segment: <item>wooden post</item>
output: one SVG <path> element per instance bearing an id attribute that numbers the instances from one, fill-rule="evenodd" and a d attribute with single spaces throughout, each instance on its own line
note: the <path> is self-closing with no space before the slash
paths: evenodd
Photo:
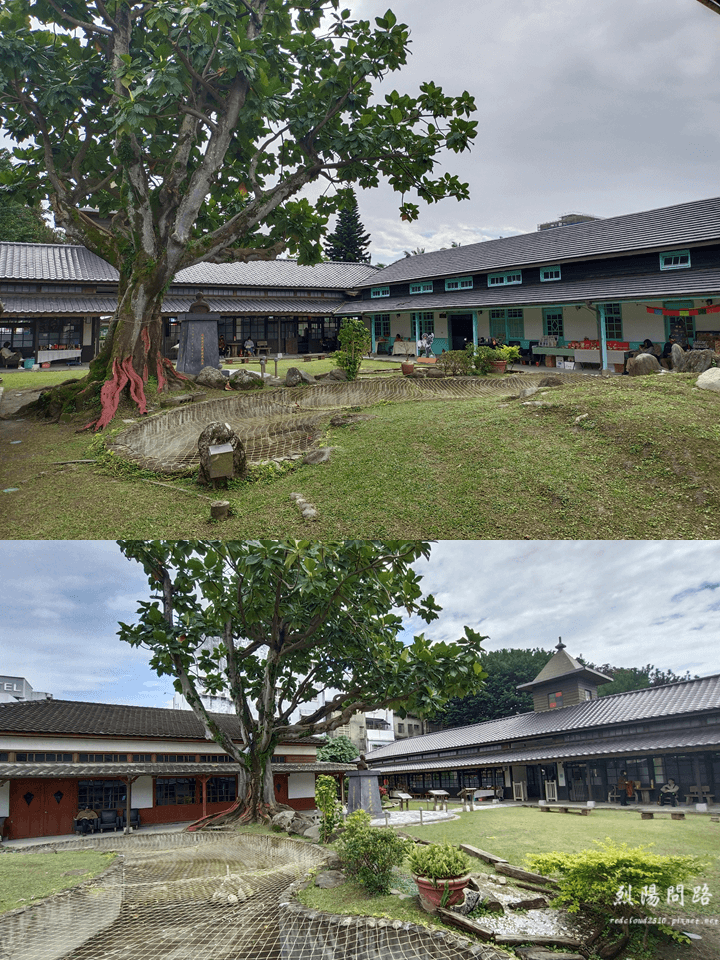
<path id="1" fill-rule="evenodd" d="M 207 814 L 206 806 L 207 808 L 207 782 L 209 778 L 207 774 L 200 777 L 202 785 L 202 815 L 204 818 Z"/>

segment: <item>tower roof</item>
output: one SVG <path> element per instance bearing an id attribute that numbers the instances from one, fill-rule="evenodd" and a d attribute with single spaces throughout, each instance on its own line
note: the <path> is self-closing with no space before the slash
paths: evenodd
<path id="1" fill-rule="evenodd" d="M 518 691 L 531 691 L 554 681 L 571 677 L 579 679 L 584 679 L 596 685 L 603 683 L 612 682 L 612 677 L 587 667 L 568 654 L 560 637 L 555 653 L 533 681 L 517 686 Z"/>

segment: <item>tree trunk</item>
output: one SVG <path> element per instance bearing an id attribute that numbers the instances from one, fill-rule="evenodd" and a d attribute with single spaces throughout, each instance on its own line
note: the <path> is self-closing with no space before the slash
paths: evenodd
<path id="1" fill-rule="evenodd" d="M 274 790 L 274 781 L 271 765 L 271 755 L 259 755 L 254 751 L 249 758 L 250 762 L 250 767 L 248 771 L 244 806 L 237 812 L 237 819 L 244 823 L 266 823 L 277 813 L 282 809 L 275 799 Z"/>
<path id="2" fill-rule="evenodd" d="M 147 412 L 145 388 L 150 376 L 157 379 L 158 391 L 165 391 L 170 383 L 184 381 L 189 387 L 192 383 L 176 371 L 171 363 L 163 354 L 163 325 L 161 312 L 164 289 L 163 277 L 157 275 L 138 280 L 124 291 L 119 302 L 105 349 L 92 365 L 89 376 L 77 384 L 77 394 L 83 399 L 100 391 L 101 409 L 100 417 L 86 425 L 84 429 L 92 428 L 96 431 L 103 429 L 112 421 L 124 391 L 136 404 L 141 415 Z"/>

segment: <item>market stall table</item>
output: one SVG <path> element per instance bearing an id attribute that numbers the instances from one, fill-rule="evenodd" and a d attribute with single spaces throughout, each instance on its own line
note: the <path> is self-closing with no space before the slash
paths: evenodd
<path id="1" fill-rule="evenodd" d="M 392 346 L 392 355 L 403 355 L 407 356 L 416 354 L 416 342 L 409 340 L 403 340 L 401 341 L 393 341 Z"/>
<path id="2" fill-rule="evenodd" d="M 38 351 L 36 361 L 38 363 L 66 360 L 75 360 L 79 361 L 81 357 L 81 349 L 77 348 L 62 349 L 42 350 Z"/>

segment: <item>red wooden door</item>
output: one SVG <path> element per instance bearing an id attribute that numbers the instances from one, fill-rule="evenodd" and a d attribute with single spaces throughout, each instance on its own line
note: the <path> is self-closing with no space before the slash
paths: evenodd
<path id="1" fill-rule="evenodd" d="M 58 779 L 50 780 L 26 778 L 11 781 L 10 794 L 9 838 L 14 839 L 71 834 L 73 825 L 73 816 L 77 809 L 77 781 L 70 779 Z"/>
<path id="2" fill-rule="evenodd" d="M 281 774 L 274 777 L 275 793 L 275 800 L 279 803 L 288 804 L 288 776 Z"/>

